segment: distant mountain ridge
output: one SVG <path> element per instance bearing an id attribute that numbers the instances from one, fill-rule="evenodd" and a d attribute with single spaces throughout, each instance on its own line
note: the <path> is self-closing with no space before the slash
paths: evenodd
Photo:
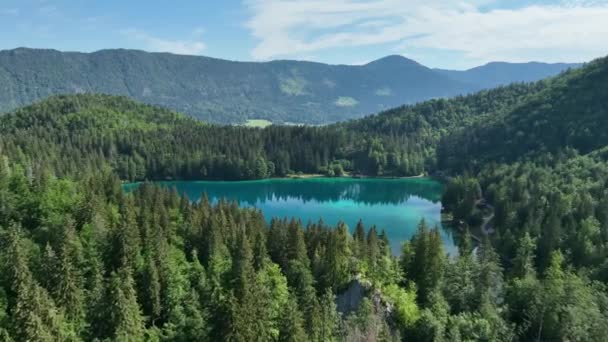
<path id="1" fill-rule="evenodd" d="M 538 62 L 520 63 L 492 62 L 481 66 L 462 71 L 439 69 L 432 69 L 438 72 L 453 79 L 458 81 L 483 87 L 484 88 L 493 88 L 498 86 L 516 82 L 532 82 L 549 77 L 554 76 L 566 70 L 582 66 L 582 63 L 545 63 Z"/>
<path id="2" fill-rule="evenodd" d="M 249 119 L 265 119 L 277 123 L 323 124 L 356 118 L 404 104 L 410 104 L 434 98 L 444 98 L 473 92 L 481 89 L 514 82 L 531 81 L 556 74 L 572 66 L 564 64 L 559 66 L 531 65 L 530 69 L 542 71 L 520 73 L 509 71 L 503 73 L 504 66 L 482 67 L 463 72 L 430 69 L 414 61 L 401 56 L 389 56 L 361 66 L 335 65 L 301 61 L 237 62 L 199 56 L 187 56 L 129 50 L 104 50 L 92 53 L 65 52 L 23 48 L 0 51 L 0 112 L 6 112 L 56 94 L 101 93 L 127 96 L 145 103 L 167 107 L 206 121 L 220 123 L 242 123 Z"/>

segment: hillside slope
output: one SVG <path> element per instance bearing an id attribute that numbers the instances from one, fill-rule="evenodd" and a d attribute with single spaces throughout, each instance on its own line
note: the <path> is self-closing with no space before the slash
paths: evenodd
<path id="1" fill-rule="evenodd" d="M 43 50 L 17 49 L 0 52 L 0 111 L 7 111 L 52 95 L 88 92 L 128 96 L 136 100 L 173 109 L 207 121 L 222 123 L 241 123 L 248 119 L 265 119 L 275 122 L 319 124 L 354 118 L 405 103 L 410 103 L 435 97 L 453 96 L 473 89 L 402 57 L 387 58 L 365 66 L 345 66 L 293 61 L 277 61 L 265 63 L 236 62 L 197 56 L 187 56 L 127 50 L 107 50 L 88 54 Z"/>
<path id="2" fill-rule="evenodd" d="M 469 93 L 487 86 L 469 81 L 459 81 L 400 56 L 390 56 L 362 66 L 329 65 L 317 63 L 293 61 L 278 61 L 263 63 L 237 62 L 197 56 L 185 56 L 128 50 L 106 50 L 88 54 L 19 48 L 14 50 L 0 51 L 0 112 L 6 112 L 56 94 L 99 93 L 127 96 L 138 101 L 170 108 L 206 121 L 220 123 L 242 123 L 249 119 L 265 119 L 277 123 L 323 124 L 356 118 L 400 105 Z M 526 80 L 517 77 L 499 80 L 500 84 Z"/>
<path id="3" fill-rule="evenodd" d="M 459 167 L 490 162 L 512 162 L 528 156 L 533 156 L 547 152 L 556 153 L 571 147 L 584 154 L 608 145 L 608 58 L 603 58 L 590 63 L 584 67 L 544 81 L 544 89 L 528 96 L 520 103 L 505 111 L 496 113 L 485 120 L 481 120 L 455 134 L 445 137 L 440 150 L 442 167 Z"/>

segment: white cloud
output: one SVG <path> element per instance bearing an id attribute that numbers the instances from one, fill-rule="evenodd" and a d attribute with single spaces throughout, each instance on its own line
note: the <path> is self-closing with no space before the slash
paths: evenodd
<path id="1" fill-rule="evenodd" d="M 132 29 L 122 30 L 121 33 L 131 39 L 140 42 L 145 45 L 146 50 L 160 52 L 167 52 L 186 55 L 199 55 L 206 49 L 206 45 L 198 39 L 203 33 L 202 29 L 198 28 L 193 32 L 192 36 L 197 39 L 177 40 L 165 39 L 154 36 L 140 30 Z"/>
<path id="2" fill-rule="evenodd" d="M 259 42 L 252 52 L 253 57 L 260 60 L 294 56 L 335 48 L 370 46 L 381 44 L 393 44 L 395 51 L 411 56 L 438 53 L 458 53 L 468 64 L 473 65 L 493 60 L 524 61 L 535 59 L 550 61 L 566 60 L 575 61 L 588 60 L 608 53 L 608 0 L 566 0 L 550 5 L 531 5 L 514 9 L 498 9 L 492 0 L 244 0 L 253 15 L 246 25 Z"/>

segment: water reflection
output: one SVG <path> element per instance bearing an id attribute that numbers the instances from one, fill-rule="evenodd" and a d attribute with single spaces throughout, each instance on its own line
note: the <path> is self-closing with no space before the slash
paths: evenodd
<path id="1" fill-rule="evenodd" d="M 342 179 L 316 178 L 314 179 L 279 179 L 238 182 L 163 182 L 157 183 L 167 187 L 176 188 L 179 193 L 185 194 L 193 201 L 198 201 L 204 192 L 212 203 L 225 199 L 238 202 L 242 206 L 252 206 L 260 209 L 268 221 L 274 218 L 299 218 L 303 223 L 316 222 L 321 219 L 328 224 L 335 225 L 340 221 L 345 222 L 352 231 L 361 218 L 367 228 L 375 224 L 379 230 L 385 229 L 391 243 L 394 254 L 399 254 L 401 244 L 413 236 L 420 220 L 424 218 L 430 226 L 441 226 L 441 202 L 442 185 L 430 179 L 421 178 L 417 179 Z M 450 230 L 442 230 L 442 237 L 447 250 L 452 253 L 455 249 Z M 124 186 L 128 191 L 139 184 L 131 184 Z"/>
<path id="2" fill-rule="evenodd" d="M 413 196 L 429 201 L 435 204 L 440 203 L 442 188 L 440 183 L 425 178 L 417 179 L 344 179 L 317 178 L 313 179 L 278 179 L 255 181 L 233 182 L 216 182 L 212 181 L 190 182 L 161 182 L 157 183 L 169 187 L 174 187 L 181 193 L 185 193 L 192 200 L 198 201 L 205 192 L 209 199 L 214 202 L 222 198 L 239 201 L 239 203 L 252 205 L 259 203 L 293 200 L 299 200 L 305 203 L 312 202 L 333 202 L 343 200 L 351 200 L 357 203 L 371 205 L 378 204 L 385 205 L 389 204 L 393 205 L 405 203 Z"/>

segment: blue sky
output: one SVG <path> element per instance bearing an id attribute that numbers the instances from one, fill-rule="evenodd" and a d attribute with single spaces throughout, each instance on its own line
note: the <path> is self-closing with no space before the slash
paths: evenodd
<path id="1" fill-rule="evenodd" d="M 172 0 L 0 0 L 0 49 L 9 49 L 21 46 L 87 52 L 110 48 L 125 48 L 211 56 L 225 59 L 262 61 L 276 59 L 296 59 L 338 64 L 361 64 L 390 54 L 400 54 L 431 67 L 463 69 L 494 61 L 523 62 L 527 61 L 564 62 L 586 61 L 608 54 L 608 0 Z"/>

